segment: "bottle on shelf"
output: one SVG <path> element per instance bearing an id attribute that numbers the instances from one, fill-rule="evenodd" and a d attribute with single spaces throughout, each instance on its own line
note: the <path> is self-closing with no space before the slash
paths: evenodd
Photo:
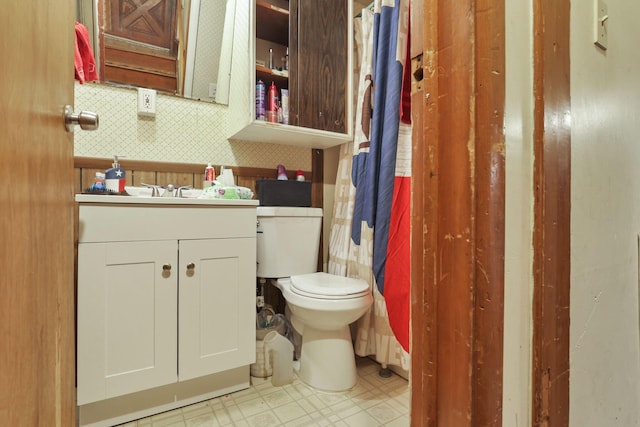
<path id="1" fill-rule="evenodd" d="M 289 102 L 288 89 L 281 89 L 281 99 L 282 115 L 282 119 L 281 123 L 285 124 L 289 124 Z"/>
<path id="2" fill-rule="evenodd" d="M 261 80 L 259 80 L 256 85 L 256 120 L 265 120 L 266 95 L 266 87 L 265 83 Z"/>
<path id="3" fill-rule="evenodd" d="M 288 71 L 289 67 L 289 49 L 287 46 L 286 51 L 286 53 L 283 59 L 283 70 Z"/>
<path id="4" fill-rule="evenodd" d="M 277 122 L 278 101 L 277 88 L 274 82 L 272 81 L 268 91 L 267 112 L 266 111 L 267 120 L 271 122 Z"/>

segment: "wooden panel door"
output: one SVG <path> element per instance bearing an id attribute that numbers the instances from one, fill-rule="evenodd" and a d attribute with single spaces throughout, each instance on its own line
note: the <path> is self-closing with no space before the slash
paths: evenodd
<path id="1" fill-rule="evenodd" d="M 134 2 L 126 0 L 104 0 L 100 2 L 103 24 L 102 43 L 104 47 L 101 74 L 104 81 L 113 82 L 151 88 L 173 93 L 177 91 L 177 43 L 176 39 L 178 6 L 176 0 L 148 0 L 141 2 Z"/>
<path id="2" fill-rule="evenodd" d="M 182 381 L 247 365 L 255 361 L 255 311 L 256 243 L 254 238 L 230 239 L 188 240 L 179 242 L 180 258 L 179 287 L 179 380 Z"/>
<path id="3" fill-rule="evenodd" d="M 290 123 L 298 126 L 341 133 L 347 133 L 347 91 L 348 27 L 347 22 L 348 2 L 341 0 L 298 0 L 290 2 L 290 87 L 291 91 L 290 108 Z"/>
<path id="4" fill-rule="evenodd" d="M 1 339 L 0 363 L 0 424 L 10 426 L 75 426 L 74 398 L 73 223 L 73 135 L 66 133 L 62 113 L 64 104 L 73 104 L 73 62 L 74 2 L 69 0 L 9 0 L 3 2 L 0 17 L 0 55 L 3 65 L 0 69 L 0 225 L 0 258 L 3 267 L 0 282 L 0 333 Z"/>
<path id="5" fill-rule="evenodd" d="M 115 242 L 111 243 L 80 243 L 78 250 L 78 404 L 80 405 L 176 382 L 177 378 L 177 241 L 166 241 Z"/>
<path id="6" fill-rule="evenodd" d="M 126 0 L 110 0 L 107 2 L 108 18 L 106 32 L 116 36 L 152 45 L 170 50 L 174 47 L 176 0 L 149 0 L 137 3 Z"/>

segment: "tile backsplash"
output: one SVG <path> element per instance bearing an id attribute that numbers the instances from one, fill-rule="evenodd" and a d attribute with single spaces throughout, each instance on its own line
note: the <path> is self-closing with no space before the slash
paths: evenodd
<path id="1" fill-rule="evenodd" d="M 236 141 L 231 142 L 226 139 L 230 135 L 229 123 L 235 120 L 228 106 L 190 100 L 168 95 L 157 94 L 155 118 L 137 116 L 137 91 L 133 89 L 89 83 L 82 85 L 75 83 L 75 111 L 86 110 L 97 112 L 100 118 L 99 130 L 91 132 L 76 131 L 74 138 L 74 152 L 75 156 L 110 158 L 115 154 L 129 159 L 181 163 L 206 163 L 267 168 L 275 168 L 280 162 L 288 169 L 311 170 L 311 149 L 281 145 Z"/>

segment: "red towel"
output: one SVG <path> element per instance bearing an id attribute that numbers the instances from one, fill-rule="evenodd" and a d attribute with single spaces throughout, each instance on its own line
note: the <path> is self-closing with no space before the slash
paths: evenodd
<path id="1" fill-rule="evenodd" d="M 89 39 L 89 34 L 87 28 L 82 24 L 78 22 L 75 22 L 75 56 L 74 60 L 75 70 L 75 77 L 81 84 L 87 81 L 91 82 L 99 79 L 97 71 L 95 58 L 93 52 Z"/>

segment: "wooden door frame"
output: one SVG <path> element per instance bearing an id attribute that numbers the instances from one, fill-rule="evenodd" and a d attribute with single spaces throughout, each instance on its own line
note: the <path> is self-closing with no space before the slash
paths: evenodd
<path id="1" fill-rule="evenodd" d="M 413 0 L 412 5 L 412 66 L 414 74 L 412 101 L 414 131 L 412 179 L 413 185 L 412 232 L 412 375 L 411 426 L 502 426 L 503 335 L 504 319 L 505 163 L 504 109 L 505 103 L 505 0 Z M 570 114 L 569 58 L 569 1 L 534 0 L 534 89 L 535 101 L 534 158 L 534 320 L 532 388 L 532 425 L 568 426 L 569 403 L 568 360 L 569 337 L 570 203 L 570 122 L 564 119 Z"/>
<path id="2" fill-rule="evenodd" d="M 414 192 L 412 219 L 412 251 L 424 257 L 412 257 L 412 426 L 472 426 L 501 425 L 502 409 L 502 380 L 504 273 L 505 151 L 504 120 L 505 92 L 505 0 L 466 0 L 462 1 L 424 0 L 422 38 L 424 82 L 422 91 L 413 91 L 414 122 L 421 130 L 415 133 L 413 174 Z"/>
<path id="3" fill-rule="evenodd" d="M 533 271 L 534 277 L 532 363 L 532 426 L 569 426 L 569 391 L 570 262 L 571 152 L 570 55 L 570 0 L 534 0 L 534 121 L 534 231 L 533 235 L 534 255 Z"/>

